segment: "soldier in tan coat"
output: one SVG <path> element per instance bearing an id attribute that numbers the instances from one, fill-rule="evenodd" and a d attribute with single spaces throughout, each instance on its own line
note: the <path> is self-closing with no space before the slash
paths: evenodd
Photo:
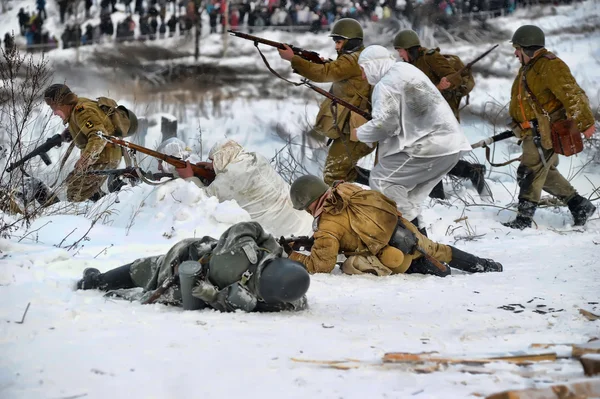
<path id="1" fill-rule="evenodd" d="M 330 35 L 333 39 L 338 56 L 337 60 L 321 64 L 312 63 L 294 54 L 289 47 L 284 50 L 279 50 L 281 58 L 290 61 L 294 71 L 308 79 L 317 82 L 332 82 L 330 93 L 366 111 L 370 110 L 370 94 L 371 88 L 367 81 L 362 79 L 362 73 L 357 62 L 360 54 L 364 48 L 363 43 L 363 29 L 355 19 L 346 18 L 338 20 L 333 27 Z M 331 184 L 337 180 L 342 180 L 352 182 L 357 179 L 356 165 L 359 159 L 371 153 L 374 148 L 366 144 L 358 142 L 351 142 L 349 138 L 350 128 L 350 111 L 342 106 L 337 106 L 337 112 L 334 116 L 331 107 L 331 100 L 327 99 L 321 104 L 314 128 L 317 133 L 327 137 L 332 141 L 324 167 L 324 179 L 326 183 Z"/>
<path id="2" fill-rule="evenodd" d="M 395 203 L 377 191 L 363 189 L 355 184 L 341 183 L 331 188 L 317 177 L 308 175 L 297 179 L 291 186 L 290 195 L 295 208 L 309 212 L 315 219 L 313 224 L 314 240 L 310 255 L 304 255 L 294 251 L 288 246 L 283 246 L 290 258 L 304 264 L 310 273 L 329 273 L 334 269 L 338 254 L 342 253 L 348 256 L 342 267 L 342 271 L 348 274 L 372 273 L 378 275 L 387 275 L 401 273 L 415 273 L 432 274 L 443 277 L 451 273 L 446 264 L 442 270 L 415 250 L 416 245 L 424 249 L 426 253 L 441 262 L 446 262 L 449 266 L 468 272 L 502 272 L 502 265 L 489 259 L 482 259 L 451 246 L 437 243 L 422 235 L 415 226 L 398 214 Z"/>
<path id="3" fill-rule="evenodd" d="M 108 176 L 89 175 L 84 173 L 88 169 L 100 170 L 105 169 L 113 169 L 119 166 L 122 155 L 121 148 L 105 141 L 95 133 L 100 132 L 107 135 L 115 135 L 115 128 L 109 116 L 99 107 L 97 102 L 89 99 L 77 96 L 65 84 L 53 84 L 45 92 L 44 97 L 45 101 L 51 108 L 54 115 L 59 116 L 68 127 L 68 131 L 63 132 L 63 140 L 68 141 L 73 141 L 75 146 L 81 151 L 73 171 L 69 174 L 66 180 L 67 194 L 67 200 L 75 202 L 98 199 L 103 195 L 100 188 Z M 51 195 L 46 204 L 57 202 L 56 195 Z"/>
<path id="4" fill-rule="evenodd" d="M 515 56 L 521 61 L 521 67 L 512 87 L 509 112 L 513 122 L 511 126 L 515 135 L 521 139 L 523 152 L 521 163 L 517 170 L 517 178 L 520 188 L 517 218 L 503 225 L 513 228 L 523 229 L 531 226 L 533 217 L 543 190 L 557 197 L 567 204 L 572 214 L 576 226 L 585 224 L 596 208 L 589 200 L 579 195 L 573 186 L 557 171 L 558 156 L 553 150 L 550 126 L 554 122 L 570 119 L 575 122 L 579 131 L 587 138 L 591 137 L 595 131 L 595 120 L 586 95 L 575 80 L 568 66 L 560 59 L 545 48 L 545 35 L 541 29 L 532 25 L 524 25 L 516 30 L 512 38 Z"/>
<path id="5" fill-rule="evenodd" d="M 413 65 L 423 72 L 441 92 L 451 108 L 456 118 L 460 121 L 459 109 L 461 101 L 465 94 L 472 89 L 472 85 L 468 88 L 463 86 L 463 81 L 460 75 L 456 74 L 457 71 L 446 57 L 440 53 L 440 48 L 430 49 L 422 47 L 417 33 L 411 30 L 403 30 L 394 37 L 394 46 L 402 60 Z M 485 165 L 470 163 L 464 160 L 460 160 L 457 164 L 448 174 L 452 176 L 469 179 L 480 194 L 484 192 L 485 188 L 484 174 L 486 170 Z M 431 196 L 437 198 L 446 198 L 441 181 L 433 190 Z"/>

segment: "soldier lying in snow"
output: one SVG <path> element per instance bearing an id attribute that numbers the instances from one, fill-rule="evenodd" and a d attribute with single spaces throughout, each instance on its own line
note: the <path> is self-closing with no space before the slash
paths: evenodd
<path id="1" fill-rule="evenodd" d="M 308 256 L 294 251 L 288 246 L 283 246 L 289 258 L 300 262 L 305 265 L 310 273 L 328 273 L 333 270 L 339 253 L 345 253 L 348 257 L 341 268 L 343 272 L 349 274 L 371 273 L 378 275 L 387 275 L 401 273 L 414 273 L 433 274 L 443 277 L 450 274 L 450 268 L 443 264 L 439 267 L 439 262 L 445 262 L 451 267 L 471 273 L 484 272 L 502 272 L 502 265 L 490 259 L 483 259 L 462 251 L 452 246 L 436 243 L 420 233 L 414 225 L 399 215 L 394 202 L 377 191 L 363 189 L 356 185 L 348 183 L 340 183 L 331 188 L 320 179 L 311 175 L 298 178 L 291 186 L 290 195 L 295 208 L 301 210 L 305 210 L 314 217 L 314 243 Z M 417 251 L 417 247 L 438 261 L 438 266 Z"/>
<path id="2" fill-rule="evenodd" d="M 282 257 L 283 251 L 272 236 L 266 233 L 257 222 L 242 222 L 231 227 L 217 240 L 208 236 L 180 241 L 164 255 L 142 258 L 104 273 L 92 268 L 84 270 L 83 277 L 77 284 L 78 289 L 98 289 L 106 291 L 143 287 L 144 291 L 141 301 L 145 303 L 160 302 L 184 306 L 188 310 L 200 309 L 209 307 L 221 311 L 233 311 L 238 310 L 263 312 L 267 311 L 300 310 L 307 308 L 306 293 L 310 284 L 310 277 L 302 264 Z"/>
<path id="3" fill-rule="evenodd" d="M 209 162 L 200 162 L 199 165 L 214 170 L 216 176 L 213 182 L 205 188 L 206 195 L 218 197 L 219 201 L 235 200 L 239 206 L 248 212 L 253 220 L 260 223 L 266 231 L 275 235 L 307 235 L 312 229 L 312 220 L 309 215 L 294 209 L 289 197 L 289 186 L 273 168 L 267 159 L 258 153 L 245 151 L 242 146 L 232 140 L 227 140 L 214 145 L 208 156 Z M 182 141 L 177 139 L 170 139 L 170 144 L 164 146 L 165 153 L 185 159 L 190 155 Z M 192 181 L 201 188 L 203 185 L 189 167 L 175 170 L 179 177 Z"/>

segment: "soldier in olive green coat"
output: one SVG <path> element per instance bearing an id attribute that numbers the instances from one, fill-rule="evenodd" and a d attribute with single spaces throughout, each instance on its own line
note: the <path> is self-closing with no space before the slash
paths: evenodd
<path id="1" fill-rule="evenodd" d="M 459 112 L 460 104 L 465 90 L 461 76 L 456 74 L 456 70 L 445 56 L 441 54 L 439 48 L 429 49 L 422 47 L 417 33 L 411 30 L 403 30 L 397 34 L 394 40 L 394 46 L 401 58 L 421 70 L 434 84 L 441 92 L 455 114 L 456 118 L 460 121 Z M 470 179 L 480 195 L 486 191 L 484 176 L 486 170 L 485 165 L 470 163 L 464 160 L 460 160 L 457 164 L 448 174 L 452 176 Z M 442 181 L 434 189 L 430 196 L 436 198 L 445 198 Z"/>
<path id="2" fill-rule="evenodd" d="M 68 123 L 68 131 L 63 132 L 63 140 L 68 141 L 73 140 L 74 144 L 81 152 L 80 157 L 73 170 L 66 179 L 67 199 L 74 202 L 99 199 L 103 194 L 100 188 L 108 176 L 89 175 L 84 172 L 89 169 L 99 170 L 117 168 L 121 160 L 122 153 L 120 148 L 103 140 L 95 133 L 100 132 L 106 135 L 114 135 L 116 129 L 109 116 L 99 107 L 97 102 L 89 99 L 77 96 L 65 84 L 53 84 L 45 91 L 44 98 L 47 104 L 52 108 L 53 114 L 59 116 L 64 123 Z M 56 195 L 50 195 L 46 202 L 47 205 L 57 202 Z"/>
<path id="3" fill-rule="evenodd" d="M 589 200 L 579 195 L 570 183 L 557 171 L 558 156 L 553 150 L 550 127 L 553 122 L 570 119 L 574 121 L 579 131 L 587 138 L 591 137 L 595 131 L 595 121 L 587 96 L 577 83 L 566 64 L 552 53 L 545 49 L 545 35 L 541 29 L 532 25 L 524 25 L 517 29 L 512 38 L 515 56 L 521 61 L 521 67 L 512 87 L 509 112 L 513 121 L 511 127 L 516 136 L 521 139 L 523 150 L 521 163 L 517 170 L 517 178 L 520 188 L 517 218 L 503 225 L 513 228 L 523 229 L 531 226 L 533 217 L 543 190 L 557 197 L 567 204 L 572 214 L 575 225 L 584 225 L 597 208 Z"/>
<path id="4" fill-rule="evenodd" d="M 312 63 L 294 54 L 288 46 L 285 50 L 279 50 L 281 58 L 290 61 L 292 67 L 295 72 L 315 82 L 332 82 L 330 93 L 368 112 L 370 111 L 370 96 L 371 88 L 367 81 L 362 79 L 362 73 L 357 62 L 360 54 L 364 48 L 363 43 L 363 29 L 355 19 L 345 18 L 337 21 L 333 27 L 330 35 L 333 39 L 338 56 L 337 60 L 321 64 Z M 314 128 L 316 132 L 333 140 L 324 167 L 324 179 L 327 184 L 331 184 L 337 180 L 353 182 L 357 177 L 356 165 L 359 159 L 371 153 L 375 149 L 361 142 L 353 142 L 349 140 L 350 126 L 350 111 L 342 106 L 337 106 L 337 112 L 334 116 L 331 107 L 331 100 L 327 99 L 321 104 Z"/>

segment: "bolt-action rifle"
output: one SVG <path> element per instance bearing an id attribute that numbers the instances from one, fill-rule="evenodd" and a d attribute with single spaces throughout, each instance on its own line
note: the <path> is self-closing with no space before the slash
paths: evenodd
<path id="1" fill-rule="evenodd" d="M 103 139 L 113 144 L 129 149 L 132 153 L 139 152 L 161 160 L 177 168 L 186 168 L 186 161 L 174 156 L 167 155 L 121 139 L 113 136 L 106 135 L 101 132 L 97 132 L 96 134 Z M 215 179 L 215 175 L 214 171 L 204 167 L 193 164 L 190 164 L 194 175 L 206 179 L 210 183 Z"/>
<path id="2" fill-rule="evenodd" d="M 297 237 L 294 236 L 290 237 L 282 237 L 276 241 L 282 246 L 285 244 L 291 245 L 291 248 L 296 251 L 303 250 L 309 251 L 314 243 L 314 237 L 302 236 Z"/>
<path id="3" fill-rule="evenodd" d="M 368 120 L 371 120 L 372 118 L 371 114 L 355 106 L 348 102 L 317 86 L 312 83 L 306 79 L 302 79 L 302 83 L 316 92 L 330 99 L 333 104 L 338 104 L 363 117 Z"/>
<path id="4" fill-rule="evenodd" d="M 496 135 L 492 136 L 480 141 L 470 145 L 473 149 L 483 147 L 487 147 L 491 144 L 500 141 L 513 137 L 515 137 L 513 131 L 511 130 L 507 130 L 505 131 L 500 133 Z"/>
<path id="5" fill-rule="evenodd" d="M 457 71 L 454 73 L 446 77 L 449 80 L 453 79 L 456 76 L 462 76 L 464 72 L 472 68 L 473 65 L 478 62 L 500 45 L 496 44 L 491 48 L 483 53 L 479 56 L 470 62 L 465 65 Z"/>
<path id="6" fill-rule="evenodd" d="M 280 49 L 285 49 L 285 45 L 289 46 L 295 54 L 308 61 L 318 64 L 323 64 L 327 61 L 322 60 L 318 53 L 300 48 L 292 45 L 282 43 L 269 40 L 259 37 L 234 30 L 227 30 L 231 35 L 239 37 L 244 39 L 249 40 L 254 42 L 256 47 L 258 47 L 258 43 L 263 44 Z"/>

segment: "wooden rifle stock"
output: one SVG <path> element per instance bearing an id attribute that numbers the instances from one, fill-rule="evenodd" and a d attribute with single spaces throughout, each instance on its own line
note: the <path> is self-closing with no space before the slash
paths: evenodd
<path id="1" fill-rule="evenodd" d="M 312 83 L 306 79 L 303 79 L 302 82 L 304 84 L 308 87 L 320 94 L 330 99 L 334 104 L 338 104 L 350 110 L 350 111 L 362 116 L 367 120 L 371 120 L 372 118 L 371 114 L 363 110 L 340 98 L 325 90 L 320 88 Z"/>
<path id="2" fill-rule="evenodd" d="M 248 40 L 255 42 L 256 47 L 259 43 L 263 44 L 280 49 L 285 49 L 285 45 L 289 46 L 295 54 L 308 61 L 318 64 L 325 64 L 326 62 L 322 60 L 318 53 L 300 48 L 292 45 L 282 43 L 269 40 L 259 37 L 234 30 L 227 30 L 231 35 L 239 37 Z"/>
<path id="3" fill-rule="evenodd" d="M 113 136 L 109 136 L 99 132 L 97 134 L 103 139 L 113 144 L 130 149 L 135 152 L 137 151 L 161 160 L 177 168 L 186 168 L 186 162 L 179 158 L 161 153 L 147 148 L 118 138 Z M 202 167 L 191 163 L 191 168 L 195 175 L 204 178 L 210 182 L 214 181 L 215 175 L 214 171 Z"/>

